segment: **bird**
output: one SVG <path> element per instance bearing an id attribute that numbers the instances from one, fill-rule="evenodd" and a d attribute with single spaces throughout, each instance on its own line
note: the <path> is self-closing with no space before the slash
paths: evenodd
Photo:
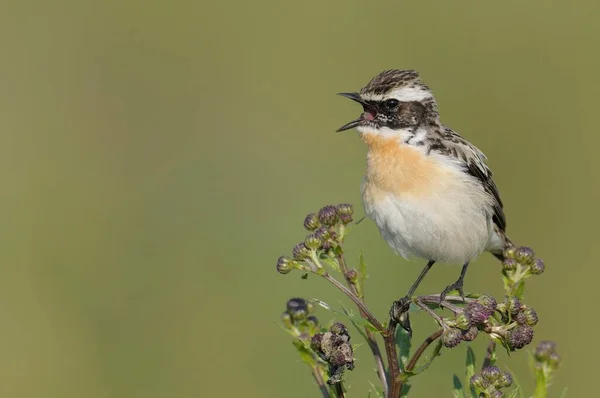
<path id="1" fill-rule="evenodd" d="M 422 81 L 417 70 L 390 69 L 380 73 L 358 92 L 347 92 L 338 94 L 362 105 L 363 111 L 359 118 L 340 127 L 337 132 L 356 129 L 367 147 L 366 170 L 361 189 L 365 215 L 375 222 L 381 235 L 394 252 L 407 259 L 416 258 L 427 260 L 426 265 L 403 299 L 394 304 L 404 304 L 411 299 L 421 282 L 435 263 L 455 263 L 463 265 L 459 278 L 443 290 L 439 297 L 440 304 L 450 292 L 457 291 L 464 300 L 464 280 L 469 264 L 486 250 L 502 261 L 505 248 L 514 246 L 506 234 L 506 220 L 503 203 L 484 153 L 456 132 L 441 123 L 437 103 L 432 91 Z"/>

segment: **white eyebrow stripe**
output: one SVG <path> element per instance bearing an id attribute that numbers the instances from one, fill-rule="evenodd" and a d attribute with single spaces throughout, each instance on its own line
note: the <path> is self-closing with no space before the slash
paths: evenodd
<path id="1" fill-rule="evenodd" d="M 385 99 L 393 98 L 397 99 L 402 102 L 417 101 L 421 101 L 425 99 L 433 97 L 432 93 L 419 87 L 405 87 L 394 90 L 390 93 L 386 94 L 363 94 L 362 97 L 364 100 L 371 101 L 381 101 Z"/>

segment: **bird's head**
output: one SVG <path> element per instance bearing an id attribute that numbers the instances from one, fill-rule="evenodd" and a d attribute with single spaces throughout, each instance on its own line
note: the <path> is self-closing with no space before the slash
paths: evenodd
<path id="1" fill-rule="evenodd" d="M 358 119 L 350 122 L 339 128 L 337 132 L 356 128 L 361 134 L 380 134 L 388 136 L 408 131 L 414 131 L 424 124 L 436 122 L 438 118 L 437 104 L 432 93 L 428 87 L 422 83 L 417 72 L 413 70 L 387 70 L 375 76 L 359 93 L 340 93 L 338 94 L 357 102 L 363 106 L 363 112 Z"/>

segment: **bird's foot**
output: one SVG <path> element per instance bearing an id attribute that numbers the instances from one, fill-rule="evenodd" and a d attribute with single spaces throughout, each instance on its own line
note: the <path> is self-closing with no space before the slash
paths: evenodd
<path id="1" fill-rule="evenodd" d="M 452 292 L 453 291 L 458 291 L 459 294 L 463 300 L 463 302 L 467 302 L 465 300 L 464 294 L 463 287 L 464 278 L 461 276 L 457 281 L 450 285 L 445 288 L 440 295 L 439 300 L 439 304 L 442 308 L 442 304 L 446 297 L 448 293 Z"/>
<path id="2" fill-rule="evenodd" d="M 398 323 L 405 331 L 412 335 L 412 330 L 409 317 L 409 313 L 410 305 L 412 300 L 410 296 L 405 296 L 399 300 L 394 302 L 390 310 L 389 314 L 392 322 Z"/>

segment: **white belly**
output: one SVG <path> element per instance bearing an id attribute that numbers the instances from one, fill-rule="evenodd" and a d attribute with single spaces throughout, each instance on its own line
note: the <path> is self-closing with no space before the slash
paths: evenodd
<path id="1" fill-rule="evenodd" d="M 387 193 L 365 179 L 362 189 L 366 215 L 376 223 L 382 236 L 395 252 L 406 258 L 417 257 L 438 262 L 446 262 L 463 264 L 474 259 L 485 250 L 493 234 L 490 210 L 490 199 L 478 182 L 473 180 L 468 176 L 460 176 L 455 179 L 446 180 L 434 190 L 426 194 L 408 195 Z"/>

